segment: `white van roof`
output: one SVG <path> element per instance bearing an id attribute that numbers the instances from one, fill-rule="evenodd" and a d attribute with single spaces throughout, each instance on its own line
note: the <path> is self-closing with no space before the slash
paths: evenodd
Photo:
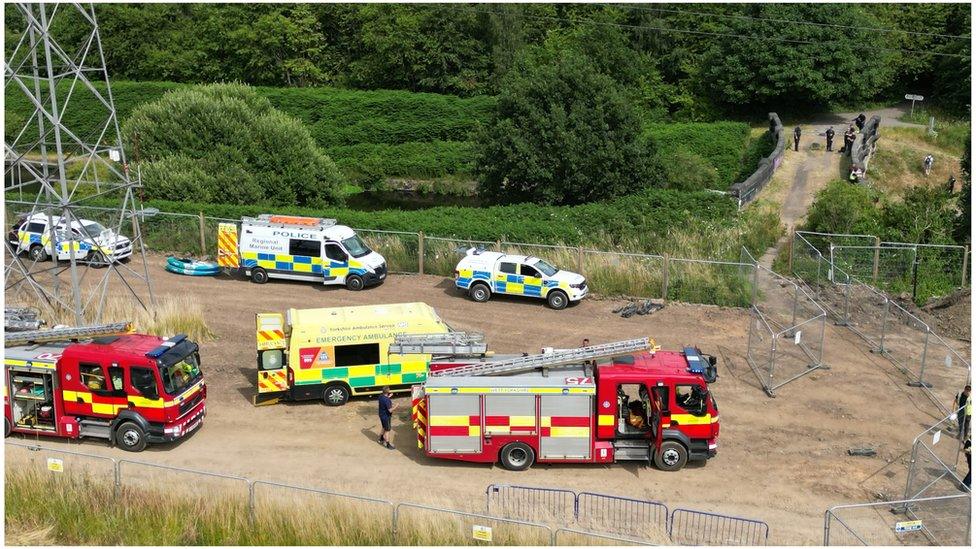
<path id="1" fill-rule="evenodd" d="M 242 217 L 242 224 L 254 226 L 261 226 L 279 228 L 288 228 L 308 230 L 323 230 L 337 225 L 337 220 L 328 218 L 319 218 L 269 214 L 261 214 L 257 218 L 247 217 Z"/>

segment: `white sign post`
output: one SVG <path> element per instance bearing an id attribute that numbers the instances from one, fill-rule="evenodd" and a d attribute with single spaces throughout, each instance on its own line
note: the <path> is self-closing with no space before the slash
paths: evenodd
<path id="1" fill-rule="evenodd" d="M 905 97 L 906 100 L 912 100 L 911 116 L 914 112 L 914 106 L 916 101 L 923 101 L 924 97 L 920 95 L 906 94 Z"/>

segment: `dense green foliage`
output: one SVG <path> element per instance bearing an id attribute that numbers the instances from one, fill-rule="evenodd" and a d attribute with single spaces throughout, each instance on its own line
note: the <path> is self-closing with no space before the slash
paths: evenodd
<path id="1" fill-rule="evenodd" d="M 675 166 L 668 166 L 674 163 L 689 168 L 704 161 L 705 166 L 710 166 L 715 172 L 715 183 L 706 187 L 691 185 L 691 187 L 704 188 L 726 189 L 736 180 L 750 131 L 747 124 L 736 122 L 718 122 L 714 123 L 697 123 L 651 124 L 647 126 L 644 135 L 654 147 L 666 170 L 675 173 L 667 178 L 669 186 L 677 188 L 688 188 L 689 186 L 682 183 L 683 178 L 680 170 Z M 756 158 L 749 172 L 754 171 L 759 158 Z M 698 174 L 690 173 L 693 178 Z"/>
<path id="2" fill-rule="evenodd" d="M 332 147 L 328 149 L 328 153 L 349 181 L 356 184 L 369 187 L 379 184 L 387 176 L 393 175 L 429 179 L 460 174 L 468 174 L 472 172 L 472 164 L 474 153 L 473 143 L 465 141 L 432 141 L 430 142 L 410 142 L 398 144 L 372 143 Z"/>
<path id="3" fill-rule="evenodd" d="M 364 89 L 396 89 L 467 95 L 493 95 L 523 49 L 544 44 L 574 44 L 603 71 L 623 85 L 638 107 L 653 117 L 674 116 L 684 120 L 712 118 L 731 108 L 755 112 L 901 98 L 906 92 L 921 93 L 931 102 L 964 113 L 970 101 L 970 14 L 967 4 L 688 4 L 670 6 L 577 4 L 449 5 L 383 4 L 98 4 L 96 7 L 110 73 L 120 79 L 196 82 L 238 81 L 269 86 L 334 86 Z M 84 43 L 83 28 L 64 13 L 54 23 L 67 44 Z M 23 27 L 15 13 L 5 19 L 8 50 L 15 44 Z"/>
<path id="4" fill-rule="evenodd" d="M 136 108 L 125 122 L 123 132 L 126 143 L 139 143 L 143 181 L 147 198 L 216 201 L 234 204 L 264 203 L 309 205 L 336 202 L 342 178 L 334 163 L 317 146 L 301 122 L 273 108 L 268 100 L 244 85 L 220 84 L 175 90 L 155 101 Z"/>
<path id="5" fill-rule="evenodd" d="M 539 49 L 527 51 L 507 75 L 498 98 L 496 110 L 479 140 L 482 144 L 477 159 L 481 195 L 503 202 L 532 202 L 546 204 L 579 204 L 623 195 L 651 185 L 653 149 L 639 141 L 640 123 L 633 109 L 612 79 L 598 72 L 588 59 L 572 50 L 552 51 Z"/>

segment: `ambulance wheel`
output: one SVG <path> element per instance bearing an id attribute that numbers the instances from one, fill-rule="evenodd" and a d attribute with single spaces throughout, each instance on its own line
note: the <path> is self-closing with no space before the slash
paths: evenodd
<path id="1" fill-rule="evenodd" d="M 132 452 L 139 452 L 145 449 L 147 443 L 144 430 L 136 424 L 131 422 L 126 422 L 119 427 L 116 431 L 115 440 L 118 446 L 124 450 Z"/>
<path id="2" fill-rule="evenodd" d="M 657 467 L 664 471 L 676 471 L 681 469 L 687 463 L 688 455 L 687 450 L 684 445 L 677 441 L 669 440 L 662 443 L 660 451 L 655 454 L 654 460 Z"/>
<path id="3" fill-rule="evenodd" d="M 38 244 L 30 248 L 28 255 L 31 260 L 37 262 L 42 262 L 48 259 L 48 255 L 42 246 Z"/>
<path id="4" fill-rule="evenodd" d="M 348 387 L 340 383 L 334 383 L 326 386 L 323 393 L 323 400 L 327 406 L 342 406 L 348 401 L 350 394 Z"/>
<path id="5" fill-rule="evenodd" d="M 364 281 L 360 276 L 356 275 L 351 275 L 346 278 L 346 288 L 352 291 L 359 291 L 363 289 L 364 285 Z"/>
<path id="6" fill-rule="evenodd" d="M 251 278 L 252 282 L 259 284 L 263 284 L 267 282 L 269 278 L 267 272 L 262 268 L 258 267 L 251 270 Z"/>
<path id="7" fill-rule="evenodd" d="M 491 296 L 490 290 L 486 284 L 480 283 L 472 285 L 469 291 L 470 297 L 476 302 L 483 303 L 488 301 Z"/>
<path id="8" fill-rule="evenodd" d="M 528 469 L 534 463 L 535 457 L 534 452 L 531 447 L 524 443 L 518 442 L 506 445 L 502 450 L 500 456 L 500 462 L 503 467 L 512 471 L 522 471 Z"/>
<path id="9" fill-rule="evenodd" d="M 569 302 L 567 295 L 561 291 L 555 290 L 548 293 L 547 298 L 547 302 L 550 307 L 555 310 L 560 310 L 565 308 Z"/>

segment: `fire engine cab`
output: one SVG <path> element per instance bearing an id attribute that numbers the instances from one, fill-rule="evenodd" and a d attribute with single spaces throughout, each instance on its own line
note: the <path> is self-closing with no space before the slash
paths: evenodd
<path id="1" fill-rule="evenodd" d="M 427 383 L 414 389 L 415 418 L 419 447 L 430 457 L 476 462 L 498 463 L 510 470 L 526 470 L 534 463 L 610 463 L 622 461 L 652 462 L 660 469 L 668 471 L 680 470 L 689 460 L 706 460 L 716 455 L 719 428 L 718 409 L 707 385 L 716 379 L 715 358 L 690 347 L 680 351 L 662 351 L 646 338 L 573 349 L 555 350 L 541 354 L 440 368 L 432 364 Z"/>
<path id="2" fill-rule="evenodd" d="M 140 452 L 148 444 L 174 441 L 188 435 L 201 425 L 205 412 L 206 389 L 199 365 L 198 345 L 181 335 L 167 338 L 131 333 L 128 322 L 81 328 L 70 328 L 5 334 L 4 378 L 5 437 L 13 432 L 69 438 L 89 437 L 105 439 L 127 451 Z"/>

